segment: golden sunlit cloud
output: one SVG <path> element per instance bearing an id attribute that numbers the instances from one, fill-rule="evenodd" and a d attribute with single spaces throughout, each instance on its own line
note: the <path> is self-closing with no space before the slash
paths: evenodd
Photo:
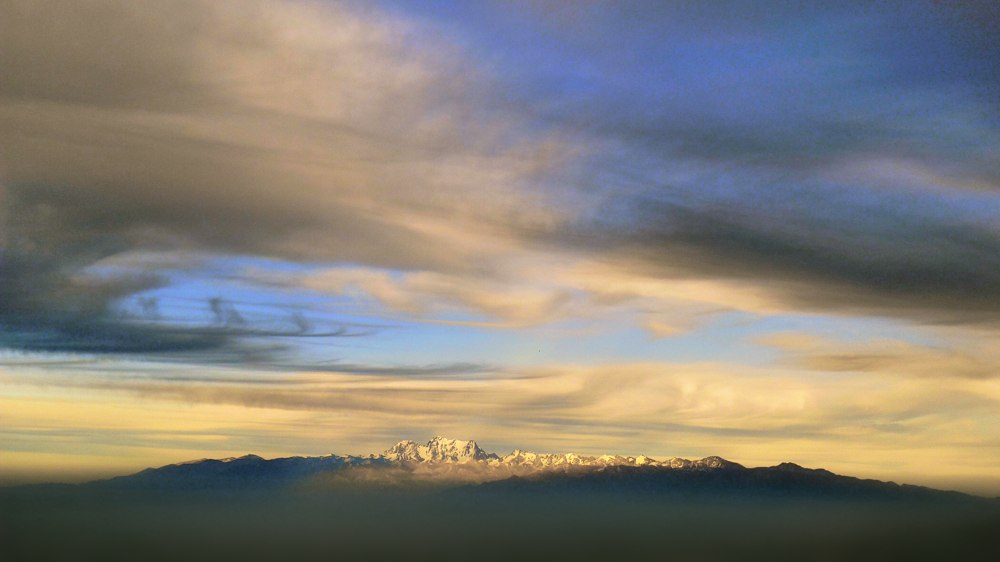
<path id="1" fill-rule="evenodd" d="M 750 464 L 777 464 L 793 443 L 796 462 L 870 476 L 938 482 L 950 476 L 988 479 L 999 433 L 992 421 L 1000 402 L 997 385 L 991 391 L 968 384 L 942 389 L 934 379 L 876 378 L 863 374 L 822 376 L 716 364 L 621 364 L 597 366 L 566 365 L 455 378 L 416 379 L 404 376 L 339 373 L 253 374 L 253 382 L 220 378 L 193 381 L 162 376 L 113 376 L 78 373 L 48 374 L 46 387 L 30 374 L 4 374 L 5 436 L 13 442 L 33 441 L 32 450 L 11 457 L 6 468 L 12 471 L 58 449 L 56 442 L 70 443 L 72 466 L 98 466 L 92 456 L 114 457 L 112 465 L 139 467 L 150 459 L 228 455 L 243 449 L 271 456 L 376 451 L 401 437 L 451 433 L 505 446 L 537 447 L 593 453 L 610 448 L 625 453 L 655 456 L 703 456 L 717 454 Z M 93 434 L 115 444 L 92 454 L 84 447 Z M 878 463 L 887 448 L 895 451 L 891 468 Z"/>

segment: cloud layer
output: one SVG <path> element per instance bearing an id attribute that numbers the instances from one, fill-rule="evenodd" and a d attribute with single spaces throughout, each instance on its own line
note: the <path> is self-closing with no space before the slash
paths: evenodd
<path id="1" fill-rule="evenodd" d="M 493 448 L 530 447 L 553 451 L 643 453 L 654 456 L 719 454 L 749 464 L 771 464 L 789 460 L 857 474 L 925 481 L 958 476 L 988 481 L 998 445 L 996 427 L 989 424 L 1000 398 L 993 383 L 965 378 L 944 389 L 936 380 L 920 377 L 903 380 L 850 373 L 822 377 L 721 364 L 630 363 L 594 366 L 559 365 L 523 370 L 473 369 L 462 376 L 439 376 L 438 371 L 461 371 L 461 365 L 407 370 L 350 365 L 325 372 L 243 374 L 223 369 L 195 381 L 175 368 L 127 369 L 115 374 L 82 365 L 61 376 L 49 375 L 43 387 L 37 377 L 9 372 L 1 374 L 3 383 L 19 390 L 26 399 L 10 411 L 17 421 L 4 427 L 4 441 L 16 446 L 18 457 L 45 450 L 54 439 L 83 443 L 99 434 L 126 450 L 151 441 L 165 449 L 202 446 L 218 456 L 242 450 L 291 454 L 365 451 L 404 438 L 443 433 L 478 439 Z M 159 414 L 138 415 L 142 423 L 122 425 L 113 414 L 86 414 L 91 404 L 112 403 L 119 409 L 139 399 L 153 412 L 221 410 L 228 416 L 193 419 L 177 426 L 149 425 Z M 67 407 L 80 435 L 66 436 L 47 417 L 48 410 L 61 402 L 66 392 L 80 397 Z M 123 430 L 149 433 L 149 437 L 133 436 L 126 443 L 112 436 Z M 122 450 L 106 452 L 118 462 L 128 462 Z M 31 400 L 37 404 L 29 411 L 22 411 Z"/>
<path id="2" fill-rule="evenodd" d="M 527 5 L 539 17 L 518 31 L 536 40 L 501 46 L 492 62 L 478 61 L 475 41 L 453 29 L 351 3 L 182 1 L 167 8 L 153 2 L 5 1 L 2 34 L 0 102 L 0 315 L 11 347 L 136 352 L 223 345 L 231 338 L 190 338 L 175 326 L 121 324 L 116 306 L 122 299 L 170 284 L 162 266 L 108 274 L 107 262 L 154 251 L 358 265 L 363 291 L 406 311 L 464 308 L 518 325 L 561 318 L 577 264 L 612 265 L 612 276 L 744 285 L 781 309 L 892 316 L 933 323 L 996 323 L 1000 300 L 1000 171 L 995 98 L 998 86 L 989 28 L 976 24 L 986 6 L 953 7 L 891 2 L 876 9 L 781 6 L 770 14 L 742 1 L 721 12 L 682 2 L 663 5 L 595 3 L 573 10 Z M 409 272 L 393 298 L 385 290 L 399 281 L 376 282 L 381 270 Z M 532 268 L 547 261 L 545 272 L 567 283 L 562 287 L 544 286 Z"/>
<path id="3" fill-rule="evenodd" d="M 250 255 L 295 260 L 357 262 L 404 269 L 465 270 L 488 267 L 490 256 L 508 251 L 503 232 L 516 224 L 551 220 L 551 212 L 527 203 L 532 197 L 526 188 L 543 175 L 562 150 L 556 140 L 518 132 L 518 123 L 477 100 L 490 94 L 448 43 L 418 38 L 418 28 L 346 5 L 251 2 L 214 2 L 191 0 L 166 7 L 154 2 L 5 2 L 0 69 L 6 79 L 0 89 L 0 198 L 4 202 L 0 229 L 0 320 L 20 335 L 8 343 L 47 348 L 33 333 L 52 331 L 69 340 L 76 324 L 95 340 L 76 347 L 113 350 L 120 336 L 111 305 L 118 299 L 162 284 L 155 271 L 109 279 L 93 273 L 102 262 L 123 254 L 159 250 Z M 155 332 L 134 348 L 155 347 L 156 338 L 171 339 L 171 334 Z"/>
<path id="4" fill-rule="evenodd" d="M 753 3 L 731 2 L 726 11 L 678 1 L 654 9 L 645 3 L 595 4 L 573 15 L 576 32 L 554 28 L 569 15 L 556 9 L 548 34 L 568 34 L 592 65 L 587 80 L 603 84 L 597 96 L 576 98 L 567 110 L 553 109 L 603 148 L 593 175 L 583 181 L 592 207 L 573 228 L 555 235 L 566 246 L 590 251 L 637 274 L 672 279 L 713 279 L 762 288 L 785 309 L 900 317 L 920 322 L 996 324 L 1000 299 L 997 257 L 1000 253 L 1000 161 L 997 156 L 1000 85 L 994 29 L 981 24 L 994 9 L 982 2 L 965 5 L 889 2 L 873 8 L 855 4 L 781 3 L 766 10 Z"/>

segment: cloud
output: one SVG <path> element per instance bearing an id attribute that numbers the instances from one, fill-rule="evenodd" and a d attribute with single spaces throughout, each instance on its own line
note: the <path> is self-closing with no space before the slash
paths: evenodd
<path id="1" fill-rule="evenodd" d="M 857 190 L 840 195 L 827 189 L 798 190 L 795 198 L 787 201 L 769 194 L 736 207 L 730 204 L 685 205 L 648 201 L 634 211 L 630 228 L 607 248 L 610 259 L 620 259 L 641 272 L 672 277 L 702 277 L 771 284 L 770 292 L 779 294 L 788 307 L 901 316 L 936 322 L 996 322 L 1000 317 L 1000 261 L 1000 235 L 990 219 L 945 215 L 932 207 L 934 199 L 903 201 L 904 197 L 873 194 L 875 202 L 863 200 L 866 194 Z M 995 200 L 985 200 L 986 207 L 994 207 Z"/>
<path id="2" fill-rule="evenodd" d="M 998 443 L 995 424 L 991 424 L 1000 394 L 984 379 L 957 379 L 944 386 L 936 378 L 880 377 L 845 372 L 825 374 L 714 364 L 621 363 L 595 366 L 562 364 L 526 369 L 483 369 L 469 376 L 413 376 L 411 372 L 391 368 L 348 366 L 341 372 L 245 372 L 222 368 L 194 380 L 159 363 L 152 371 L 136 365 L 117 371 L 47 370 L 44 377 L 14 366 L 0 372 L 5 388 L 17 390 L 20 400 L 3 399 L 6 439 L 50 451 L 53 440 L 86 441 L 97 436 L 127 448 L 138 431 L 158 448 L 242 452 L 286 451 L 293 446 L 298 455 L 379 450 L 398 439 L 445 433 L 474 437 L 489 448 L 517 447 L 559 451 L 696 456 L 719 454 L 753 465 L 791 460 L 856 474 L 894 478 L 956 474 L 988 476 Z M 181 409 L 199 414 L 176 427 L 165 427 L 169 414 Z M 46 435 L 37 430 L 66 430 L 67 423 L 84 436 Z M 124 419 L 118 414 L 136 404 L 146 405 L 143 413 Z M 199 433 L 216 440 L 201 445 L 191 442 Z M 101 414 L 98 404 L 115 404 L 113 411 Z M 58 404 L 70 411 L 54 415 Z"/>
<path id="3" fill-rule="evenodd" d="M 115 308 L 122 298 L 165 285 L 162 269 L 109 279 L 94 272 L 101 263 L 129 253 L 236 254 L 325 262 L 357 262 L 397 268 L 454 271 L 490 266 L 491 257 L 511 251 L 504 231 L 516 224 L 545 223 L 555 219 L 523 188 L 542 179 L 564 151 L 560 140 L 522 132 L 518 120 L 489 107 L 488 78 L 466 64 L 452 43 L 428 39 L 417 26 L 349 4 L 186 0 L 166 6 L 156 2 L 4 1 L 0 38 L 0 196 L 0 320 L 8 335 L 5 344 L 34 349 L 71 347 L 97 351 L 169 351 L 197 345 L 207 348 L 224 342 L 174 328 L 124 326 Z M 240 312 L 229 307 L 221 324 L 232 325 Z M 137 343 L 122 342 L 128 332 Z"/>
<path id="4" fill-rule="evenodd" d="M 759 343 L 771 346 L 783 352 L 785 362 L 797 367 L 833 373 L 840 372 L 868 373 L 900 377 L 917 377 L 929 379 L 1000 379 L 1000 356 L 989 346 L 982 347 L 966 342 L 964 346 L 952 345 L 920 345 L 898 340 L 880 340 L 860 342 L 841 341 L 794 333 L 772 334 L 758 339 Z"/>
<path id="5" fill-rule="evenodd" d="M 565 22 L 566 11 L 544 10 L 554 17 L 543 31 L 564 41 L 564 59 L 585 53 L 589 67 L 563 66 L 564 78 L 588 85 L 593 95 L 567 95 L 565 104 L 546 103 L 544 111 L 570 124 L 596 147 L 579 183 L 586 208 L 573 227 L 547 233 L 553 246 L 592 253 L 595 260 L 617 264 L 626 274 L 667 280 L 717 282 L 760 293 L 778 309 L 840 314 L 891 316 L 926 323 L 997 323 L 1000 289 L 996 256 L 1000 254 L 1000 174 L 995 47 L 982 48 L 984 31 L 970 33 L 969 18 L 956 6 L 892 2 L 873 7 L 850 3 L 827 6 L 781 3 L 766 10 L 750 2 L 727 2 L 728 11 L 678 1 L 655 9 L 641 2 L 623 6 L 594 3 Z M 968 12 L 990 11 L 981 5 Z"/>
<path id="6" fill-rule="evenodd" d="M 961 40 L 964 11 L 890 3 L 873 10 L 783 3 L 771 10 L 740 1 L 707 10 L 696 3 L 590 4 L 580 11 L 527 3 L 533 22 L 520 31 L 533 38 L 488 61 L 476 59 L 475 32 L 458 37 L 395 13 L 353 3 L 182 0 L 166 8 L 155 2 L 4 1 L 0 40 L 0 318 L 6 347 L 138 353 L 221 348 L 269 329 L 239 325 L 240 307 L 215 310 L 221 320 L 188 333 L 151 305 L 140 323 L 122 318 L 122 303 L 170 286 L 172 266 L 149 264 L 108 273 L 108 264 L 158 252 L 187 257 L 187 264 L 220 254 L 312 263 L 325 271 L 300 281 L 311 289 L 364 294 L 390 310 L 424 317 L 469 311 L 491 324 L 519 328 L 575 315 L 611 314 L 624 305 L 655 335 L 685 330 L 720 307 L 771 313 L 792 311 L 893 316 L 924 323 L 996 323 L 1000 316 L 997 132 L 984 91 L 993 84 L 994 60 Z M 284 336 L 300 331 L 293 320 Z"/>
<path id="7" fill-rule="evenodd" d="M 457 427 L 474 418 L 504 425 L 541 424 L 549 428 L 570 427 L 603 430 L 661 431 L 722 436 L 776 436 L 833 439 L 848 438 L 854 431 L 897 432 L 929 415 L 960 416 L 990 409 L 1000 397 L 973 391 L 982 385 L 974 380 L 942 392 L 934 380 L 854 378 L 806 378 L 790 372 L 779 373 L 717 364 L 626 363 L 595 366 L 555 365 L 526 369 L 499 369 L 473 365 L 390 367 L 351 365 L 294 373 L 263 370 L 251 375 L 222 371 L 194 378 L 162 369 L 150 370 L 137 367 L 115 370 L 68 367 L 39 379 L 20 369 L 10 371 L 5 379 L 12 384 L 107 392 L 124 392 L 155 400 L 236 405 L 244 407 L 302 411 L 365 412 L 391 417 L 428 414 L 428 404 L 435 404 L 433 415 Z"/>
<path id="8" fill-rule="evenodd" d="M 720 311 L 741 307 L 763 310 L 763 296 L 751 302 L 750 293 L 722 283 L 681 283 L 653 276 L 643 276 L 588 257 L 541 252 L 526 248 L 514 258 L 503 260 L 503 270 L 477 274 L 422 271 L 403 271 L 347 265 L 291 273 L 256 267 L 244 269 L 239 277 L 270 288 L 288 291 L 307 291 L 322 295 L 348 298 L 359 311 L 378 316 L 400 316 L 409 321 L 500 329 L 518 330 L 561 321 L 584 320 L 606 327 L 620 321 L 641 326 L 657 338 L 691 331 Z"/>
<path id="9" fill-rule="evenodd" d="M 875 8 L 864 2 L 776 2 L 767 6 L 741 1 L 706 4 L 689 1 L 661 2 L 587 3 L 587 9 L 551 7 L 545 3 L 530 3 L 542 15 L 539 36 L 558 39 L 564 59 L 583 58 L 587 66 L 564 65 L 556 71 L 595 87 L 592 96 L 570 96 L 566 105 L 547 106 L 608 142 L 608 148 L 623 148 L 651 158 L 688 160 L 724 165 L 779 167 L 790 172 L 807 172 L 844 158 L 877 154 L 931 161 L 936 165 L 963 162 L 963 173 L 997 178 L 995 155 L 982 144 L 995 145 L 996 94 L 1000 93 L 996 61 L 995 31 L 982 24 L 994 10 L 983 3 L 929 2 L 882 2 Z"/>
<path id="10" fill-rule="evenodd" d="M 509 268 L 504 275 L 478 276 L 447 274 L 428 271 L 409 272 L 394 274 L 390 271 L 353 267 L 341 267 L 321 271 L 291 279 L 261 271 L 263 277 L 290 286 L 332 294 L 347 295 L 375 301 L 379 308 L 431 320 L 456 313 L 470 313 L 484 318 L 482 325 L 515 328 L 553 321 L 564 314 L 572 298 L 570 290 L 567 286 L 538 283 L 539 272 L 529 269 L 515 279 L 504 279 L 512 273 Z"/>

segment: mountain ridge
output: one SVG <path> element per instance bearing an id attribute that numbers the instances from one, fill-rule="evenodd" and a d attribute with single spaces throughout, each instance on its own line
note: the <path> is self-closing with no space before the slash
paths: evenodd
<path id="1" fill-rule="evenodd" d="M 816 497 L 935 499 L 981 498 L 961 493 L 839 475 L 823 468 L 811 469 L 787 461 L 770 467 L 750 467 L 716 456 L 693 460 L 670 456 L 660 460 L 643 455 L 583 455 L 572 453 L 535 453 L 517 449 L 503 456 L 485 451 L 473 440 L 460 440 L 436 436 L 423 445 L 406 439 L 378 454 L 301 456 L 266 459 L 257 455 L 189 461 L 150 468 L 131 474 L 79 485 L 94 490 L 217 492 L 244 490 L 290 490 L 356 492 L 418 490 L 443 490 L 465 495 L 511 495 L 562 493 L 589 495 L 612 493 L 630 497 Z"/>
<path id="2" fill-rule="evenodd" d="M 789 461 L 766 467 L 750 467 L 715 456 L 694 460 L 672 457 L 659 460 L 642 455 L 582 455 L 571 453 L 533 453 L 517 449 L 503 456 L 484 451 L 474 440 L 458 440 L 437 436 L 423 445 L 404 439 L 379 454 L 355 455 L 292 456 L 268 459 L 253 454 L 217 459 L 200 459 L 153 467 L 129 474 L 77 484 L 31 484 L 0 489 L 5 495 L 62 490 L 102 494 L 153 494 L 164 499 L 178 493 L 183 495 L 264 493 L 299 494 L 429 494 L 495 500 L 533 500 L 533 496 L 598 498 L 613 495 L 633 501 L 692 500 L 817 500 L 936 501 L 1000 505 L 1000 499 L 914 485 L 844 476 L 822 468 L 806 468 Z"/>
<path id="3" fill-rule="evenodd" d="M 660 460 L 644 455 L 632 456 L 612 454 L 592 455 L 572 453 L 540 453 L 517 449 L 504 456 L 484 451 L 475 440 L 462 440 L 436 436 L 423 445 L 411 440 L 402 440 L 379 454 L 357 455 L 330 454 L 319 456 L 297 456 L 266 459 L 254 454 L 218 459 L 205 458 L 169 464 L 154 468 L 148 468 L 136 474 L 209 462 L 222 463 L 236 463 L 247 460 L 258 460 L 268 462 L 280 462 L 298 459 L 314 461 L 325 459 L 330 463 L 350 466 L 391 463 L 403 465 L 428 465 L 432 464 L 459 465 L 480 465 L 485 468 L 507 467 L 525 469 L 521 472 L 574 467 L 640 466 L 680 469 L 746 469 L 742 465 L 715 455 L 693 460 L 679 457 L 668 457 Z"/>

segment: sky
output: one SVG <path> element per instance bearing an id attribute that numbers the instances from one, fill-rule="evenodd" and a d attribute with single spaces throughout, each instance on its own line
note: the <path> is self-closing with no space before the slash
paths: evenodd
<path id="1" fill-rule="evenodd" d="M 189 459 L 256 453 L 266 457 L 380 452 L 401 439 L 472 438 L 488 449 L 726 458 L 754 467 L 788 461 L 842 473 L 1000 495 L 1000 95 L 1000 7 L 983 1 L 531 1 L 0 0 L 0 484 L 86 480 Z"/>

